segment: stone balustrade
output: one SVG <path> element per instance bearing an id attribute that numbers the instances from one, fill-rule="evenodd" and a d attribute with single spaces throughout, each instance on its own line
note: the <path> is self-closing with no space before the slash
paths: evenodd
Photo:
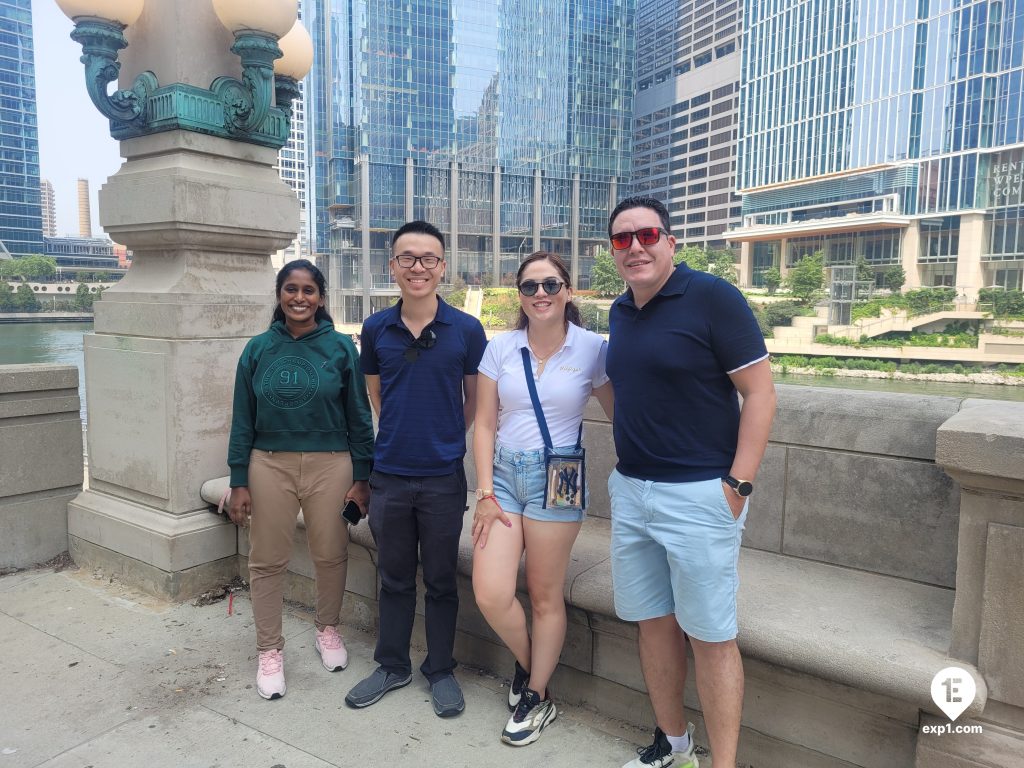
<path id="1" fill-rule="evenodd" d="M 67 504 L 81 489 L 83 481 L 83 441 L 78 390 L 78 371 L 74 366 L 54 365 L 2 365 L 0 369 L 0 533 L 0 569 L 25 567 L 48 560 L 68 549 Z"/>

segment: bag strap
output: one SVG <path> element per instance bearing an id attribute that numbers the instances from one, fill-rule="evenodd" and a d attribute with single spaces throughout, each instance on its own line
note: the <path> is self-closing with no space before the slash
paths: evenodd
<path id="1" fill-rule="evenodd" d="M 530 354 L 528 348 L 524 346 L 521 350 L 526 380 L 540 431 L 546 447 L 552 449 L 553 445 L 544 415 L 540 404 L 530 361 Z"/>
<path id="2" fill-rule="evenodd" d="M 547 449 L 553 449 L 553 445 L 544 415 L 540 404 L 532 370 L 529 351 L 527 347 L 522 347 L 521 351 L 527 384 L 533 406 L 543 440 Z M 578 433 L 576 448 L 578 451 L 582 446 L 582 439 L 583 425 L 581 421 Z"/>

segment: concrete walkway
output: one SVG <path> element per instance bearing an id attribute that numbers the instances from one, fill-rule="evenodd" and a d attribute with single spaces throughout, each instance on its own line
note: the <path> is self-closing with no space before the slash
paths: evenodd
<path id="1" fill-rule="evenodd" d="M 515 768 L 519 766 L 621 766 L 650 735 L 579 709 L 564 710 L 536 744 L 516 749 L 498 742 L 507 715 L 505 682 L 461 667 L 457 673 L 468 703 L 464 714 L 446 721 L 433 715 L 425 680 L 416 672 L 412 684 L 362 712 L 346 708 L 342 696 L 372 668 L 373 637 L 343 629 L 350 653 L 350 667 L 334 675 L 324 670 L 312 646 L 315 632 L 310 616 L 303 609 L 288 607 L 285 614 L 287 697 L 267 703 L 255 693 L 254 628 L 247 594 L 236 594 L 230 617 L 226 600 L 201 607 L 171 603 L 133 591 L 103 575 L 72 569 L 58 573 L 45 569 L 0 576 L 0 768 L 165 768 L 202 767 L 325 768 L 329 766 L 459 766 Z"/>

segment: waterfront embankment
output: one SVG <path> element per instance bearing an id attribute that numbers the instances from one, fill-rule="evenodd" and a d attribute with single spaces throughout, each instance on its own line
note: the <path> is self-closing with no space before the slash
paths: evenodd
<path id="1" fill-rule="evenodd" d="M 36 313 L 0 313 L 0 324 L 45 323 L 93 322 L 94 316 L 92 312 L 38 312 Z"/>
<path id="2" fill-rule="evenodd" d="M 840 378 L 863 379 L 879 381 L 928 382 L 951 384 L 984 385 L 1000 385 L 1016 387 L 1024 385 L 1024 376 L 1017 376 L 992 372 L 966 373 L 904 373 L 900 371 L 886 371 L 831 368 L 817 368 L 772 364 L 772 371 L 776 374 L 791 374 L 821 378 Z"/>

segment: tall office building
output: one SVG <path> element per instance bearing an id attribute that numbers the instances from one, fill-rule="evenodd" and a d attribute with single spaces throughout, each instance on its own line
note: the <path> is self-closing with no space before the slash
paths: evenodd
<path id="1" fill-rule="evenodd" d="M 303 15 L 312 33 L 316 55 L 307 93 L 318 257 L 327 266 L 335 318 L 356 321 L 398 295 L 388 271 L 390 233 L 404 221 L 420 217 L 436 224 L 448 238 L 446 280 L 478 285 L 510 281 L 524 255 L 541 248 L 564 255 L 581 285 L 586 288 L 595 251 L 606 243 L 607 214 L 630 180 L 630 125 L 634 87 L 634 0 L 394 0 L 307 0 Z"/>
<path id="2" fill-rule="evenodd" d="M 300 203 L 298 230 L 295 240 L 286 248 L 274 255 L 272 259 L 275 269 L 279 269 L 283 264 L 295 259 L 310 258 L 309 217 L 308 213 L 306 128 L 305 113 L 305 81 L 299 82 L 300 96 L 292 102 L 289 139 L 284 147 L 279 151 L 277 167 L 281 178 L 293 189 Z"/>
<path id="3" fill-rule="evenodd" d="M 4 160 L 0 165 L 0 239 L 7 251 L 16 256 L 43 253 L 38 137 L 35 84 L 31 0 L 0 0 L 0 146 Z"/>
<path id="4" fill-rule="evenodd" d="M 90 193 L 90 187 L 88 179 L 80 177 L 77 181 L 78 209 L 79 227 L 79 238 L 92 239 L 92 227 Z"/>
<path id="5" fill-rule="evenodd" d="M 40 184 L 41 200 L 42 222 L 42 231 L 44 237 L 56 237 L 57 230 L 55 197 L 53 185 L 48 179 L 42 179 Z"/>
<path id="6" fill-rule="evenodd" d="M 632 192 L 652 196 L 664 202 L 670 211 L 673 233 L 681 243 L 711 248 L 727 247 L 724 232 L 740 222 L 739 198 L 735 193 L 735 183 L 742 27 L 742 0 L 637 0 L 637 92 L 634 104 Z"/>
<path id="7" fill-rule="evenodd" d="M 758 285 L 765 268 L 779 265 L 784 272 L 805 254 L 823 250 L 829 265 L 853 264 L 862 255 L 880 280 L 887 265 L 902 264 L 909 286 L 954 285 L 969 300 L 985 285 L 1021 288 L 1024 271 L 1024 8 L 1023 0 L 870 0 L 831 2 L 812 0 L 748 0 L 741 107 L 740 183 L 744 221 L 730 236 L 742 244 L 741 283 Z"/>

